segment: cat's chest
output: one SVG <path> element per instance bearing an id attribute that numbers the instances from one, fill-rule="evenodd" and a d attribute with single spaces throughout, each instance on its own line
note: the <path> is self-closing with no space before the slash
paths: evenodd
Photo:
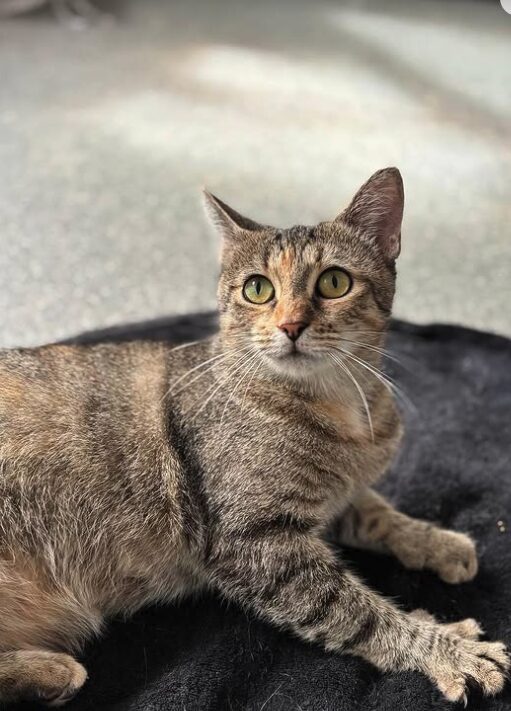
<path id="1" fill-rule="evenodd" d="M 355 407 L 349 403 L 327 400 L 313 403 L 308 409 L 310 417 L 310 429 L 313 433 L 312 439 L 314 444 L 308 448 L 307 456 L 309 460 L 319 463 L 323 468 L 327 477 L 329 473 L 342 484 L 337 490 L 341 499 L 349 496 L 352 491 L 362 485 L 372 485 L 379 479 L 389 465 L 396 451 L 401 436 L 401 427 L 398 415 L 393 402 L 390 398 L 384 398 L 371 403 L 372 407 Z"/>
<path id="2" fill-rule="evenodd" d="M 349 405 L 344 405 L 338 402 L 325 400 L 312 404 L 310 410 L 320 423 L 329 428 L 335 433 L 337 442 L 349 442 L 356 446 L 364 446 L 370 443 L 372 436 L 372 432 L 373 424 L 366 411 L 362 411 L 358 408 Z"/>
<path id="3" fill-rule="evenodd" d="M 254 419 L 248 416 L 242 421 L 224 421 L 222 428 L 215 428 L 205 442 L 215 469 L 220 470 L 229 482 L 260 482 L 262 476 L 271 489 L 281 489 L 288 494 L 290 489 L 300 493 L 329 496 L 336 495 L 347 496 L 354 487 L 374 480 L 386 465 L 385 445 L 382 441 L 374 442 L 366 420 L 354 410 L 323 404 L 312 412 L 306 408 L 300 413 L 294 412 L 289 416 L 269 414 L 266 418 L 260 415 Z"/>
<path id="4" fill-rule="evenodd" d="M 212 499 L 230 506 L 243 508 L 248 517 L 263 508 L 298 513 L 305 506 L 309 515 L 312 510 L 317 518 L 325 521 L 338 512 L 360 486 L 373 484 L 387 467 L 396 448 L 391 444 L 395 438 L 394 426 L 387 431 L 382 423 L 388 415 L 386 407 L 374 407 L 373 432 L 360 412 L 350 406 L 328 402 L 314 403 L 304 401 L 276 408 L 247 406 L 241 418 L 236 407 L 229 409 L 220 408 L 217 417 L 210 417 L 197 434 Z"/>

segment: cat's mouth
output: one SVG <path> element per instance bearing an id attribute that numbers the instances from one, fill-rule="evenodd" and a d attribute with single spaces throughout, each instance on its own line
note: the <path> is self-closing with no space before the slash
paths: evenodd
<path id="1" fill-rule="evenodd" d="M 276 357 L 281 359 L 290 358 L 295 358 L 300 357 L 306 355 L 306 353 L 295 341 L 284 347 L 279 349 L 274 355 Z"/>
<path id="2" fill-rule="evenodd" d="M 299 345 L 293 344 L 293 346 L 269 353 L 265 354 L 270 367 L 279 374 L 286 377 L 297 378 L 309 378 L 315 373 L 324 366 L 325 358 L 320 354 L 314 351 L 311 351 Z"/>
<path id="3" fill-rule="evenodd" d="M 283 361 L 294 362 L 314 359 L 314 354 L 308 349 L 298 343 L 294 342 L 289 344 L 286 348 L 279 349 L 279 351 L 271 354 L 271 357 L 278 361 L 283 362 Z"/>
<path id="4" fill-rule="evenodd" d="M 323 364 L 326 359 L 325 354 L 321 347 L 310 339 L 300 337 L 293 340 L 289 338 L 275 338 L 272 343 L 267 345 L 263 350 L 265 358 L 269 361 L 269 365 L 274 367 L 279 371 L 289 374 L 299 374 L 310 373 L 311 369 L 315 369 Z"/>
<path id="5" fill-rule="evenodd" d="M 294 349 L 283 356 L 285 358 L 292 360 L 302 359 L 306 357 L 307 357 L 307 353 L 305 353 L 301 351 L 296 348 L 294 348 Z"/>

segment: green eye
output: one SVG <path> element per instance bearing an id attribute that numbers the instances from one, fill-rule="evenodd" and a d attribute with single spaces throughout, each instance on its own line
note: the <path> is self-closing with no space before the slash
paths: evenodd
<path id="1" fill-rule="evenodd" d="M 348 273 L 341 269 L 337 268 L 333 268 L 327 270 L 321 274 L 317 282 L 317 290 L 323 298 L 331 299 L 340 298 L 348 293 L 352 285 L 352 280 Z"/>
<path id="2" fill-rule="evenodd" d="M 274 288 L 271 282 L 266 277 L 258 275 L 253 275 L 245 283 L 243 289 L 243 294 L 246 300 L 255 304 L 263 304 L 271 300 L 274 295 Z"/>

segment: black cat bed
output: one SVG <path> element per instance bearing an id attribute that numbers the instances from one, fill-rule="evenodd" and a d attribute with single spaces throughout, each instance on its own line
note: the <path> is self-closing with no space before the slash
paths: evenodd
<path id="1" fill-rule="evenodd" d="M 414 407 L 405 407 L 406 435 L 401 454 L 380 488 L 403 512 L 472 534 L 477 542 L 481 569 L 473 583 L 449 586 L 430 573 L 406 571 L 395 559 L 346 549 L 342 554 L 373 588 L 398 602 L 405 609 L 426 608 L 444 622 L 474 616 L 493 640 L 511 641 L 511 340 L 451 326 L 420 327 L 394 321 L 387 346 L 404 366 L 389 360 L 384 368 L 410 397 Z M 114 621 L 103 638 L 87 647 L 84 661 L 91 675 L 81 694 L 66 707 L 71 711 L 434 711 L 453 708 L 423 675 L 417 673 L 381 674 L 373 666 L 353 657 L 330 654 L 262 623 L 240 609 L 210 595 L 167 607 L 142 611 L 128 622 Z M 203 314 L 86 334 L 74 340 L 81 342 L 141 339 L 181 341 L 194 340 L 215 331 L 215 315 Z M 502 711 L 511 709 L 511 683 L 493 700 L 471 694 L 468 709 Z"/>

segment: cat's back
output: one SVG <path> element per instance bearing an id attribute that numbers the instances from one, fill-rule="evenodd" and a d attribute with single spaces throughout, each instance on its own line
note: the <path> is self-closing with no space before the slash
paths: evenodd
<path id="1" fill-rule="evenodd" d="M 29 349 L 0 350 L 0 450 L 4 457 L 9 455 L 8 449 L 29 451 L 34 455 L 49 456 L 52 450 L 85 442 L 92 430 L 98 433 L 107 422 L 111 431 L 131 420 L 154 418 L 155 401 L 164 394 L 167 367 L 164 347 L 157 344 L 132 343 L 90 346 L 68 345 L 52 345 Z"/>
<path id="2" fill-rule="evenodd" d="M 111 477 L 123 465 L 132 467 L 135 461 L 158 455 L 160 459 L 172 448 L 168 427 L 170 411 L 175 404 L 169 393 L 172 384 L 207 356 L 209 347 L 207 342 L 175 347 L 171 344 L 135 341 L 130 343 L 89 345 L 49 345 L 36 348 L 0 350 L 0 462 L 5 470 L 6 464 L 20 463 L 53 462 L 70 469 L 106 469 Z"/>

